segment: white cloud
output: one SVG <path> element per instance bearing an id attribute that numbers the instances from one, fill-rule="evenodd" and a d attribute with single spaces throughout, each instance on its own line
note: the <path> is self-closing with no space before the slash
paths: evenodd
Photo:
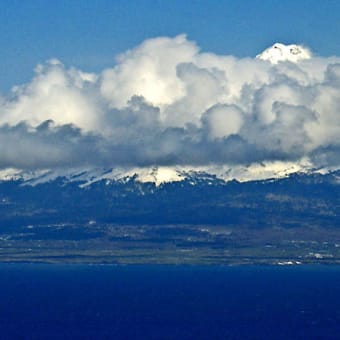
<path id="1" fill-rule="evenodd" d="M 100 120 L 100 107 L 95 104 L 96 98 L 96 94 L 93 85 L 96 79 L 95 75 L 85 73 L 74 69 L 66 70 L 62 64 L 56 60 L 52 60 L 43 65 L 37 65 L 35 76 L 30 83 L 21 86 L 17 86 L 12 89 L 11 95 L 6 102 L 1 105 L 0 112 L 0 123 L 16 124 L 23 121 L 35 126 L 46 120 L 52 120 L 57 124 L 73 124 L 87 131 L 98 128 L 98 120 Z"/>
<path id="2" fill-rule="evenodd" d="M 119 56 L 117 60 L 117 65 L 111 69 L 104 70 L 101 75 L 100 87 L 102 95 L 109 102 L 111 107 L 116 107 L 121 108 L 125 106 L 130 98 L 135 95 L 139 96 L 143 96 L 146 100 L 154 105 L 161 106 L 171 103 L 184 95 L 184 85 L 176 75 L 176 68 L 179 64 L 191 61 L 198 52 L 198 48 L 195 43 L 188 41 L 185 35 L 180 35 L 174 38 L 170 38 L 164 37 L 147 40 L 139 46 Z"/>
<path id="3" fill-rule="evenodd" d="M 237 106 L 233 105 L 223 105 L 217 104 L 208 110 L 205 114 L 203 118 L 207 126 L 209 139 L 225 138 L 233 134 L 238 134 L 243 124 L 243 115 L 241 110 Z"/>
<path id="4" fill-rule="evenodd" d="M 267 57 L 238 59 L 232 56 L 221 56 L 211 53 L 202 53 L 194 42 L 188 40 L 184 34 L 173 38 L 163 37 L 149 40 L 119 56 L 115 65 L 97 74 L 88 73 L 72 68 L 68 69 L 56 59 L 37 66 L 33 80 L 26 84 L 14 87 L 10 95 L 0 98 L 0 167 L 38 168 L 86 165 L 128 166 L 153 165 L 178 165 L 237 164 L 267 161 L 297 161 L 308 158 L 317 165 L 340 164 L 340 57 L 325 58 L 313 57 L 308 49 L 301 47 L 302 55 L 296 54 L 296 47 L 280 45 L 280 59 L 275 53 L 273 61 L 268 54 L 273 48 L 264 53 Z M 282 59 L 282 50 L 293 55 Z"/>

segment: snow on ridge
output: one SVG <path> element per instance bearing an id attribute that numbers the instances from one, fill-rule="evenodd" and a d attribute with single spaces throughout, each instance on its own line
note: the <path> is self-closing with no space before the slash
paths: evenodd
<path id="1" fill-rule="evenodd" d="M 154 183 L 157 187 L 164 183 L 175 182 L 181 181 L 189 178 L 198 177 L 201 179 L 211 180 L 213 175 L 217 179 L 227 182 L 235 179 L 241 182 L 256 180 L 262 180 L 272 178 L 282 178 L 296 172 L 306 172 L 310 171 L 310 164 L 306 161 L 299 164 L 282 162 L 273 162 L 265 164 L 258 164 L 247 166 L 226 166 L 228 165 L 213 166 L 191 167 L 187 166 L 181 167 L 177 166 L 167 167 L 151 167 L 124 169 L 111 169 L 111 171 L 107 171 L 101 175 L 85 181 L 80 187 L 85 187 L 104 179 L 116 181 L 120 181 L 132 178 L 141 183 Z"/>
<path id="2" fill-rule="evenodd" d="M 137 168 L 123 169 L 119 168 L 110 170 L 95 178 L 81 185 L 81 187 L 85 187 L 104 179 L 111 180 L 120 181 L 135 177 L 137 182 L 146 183 L 151 182 L 158 186 L 164 183 L 180 181 L 184 179 L 182 173 L 174 167 L 152 167 L 148 168 L 147 167 L 143 168 Z"/>
<path id="3" fill-rule="evenodd" d="M 27 181 L 33 180 L 44 175 L 50 171 L 48 170 L 27 171 L 26 171 L 13 168 L 8 168 L 4 169 L 0 169 L 0 181 L 20 180 Z"/>
<path id="4" fill-rule="evenodd" d="M 0 181 L 13 180 L 24 180 L 23 185 L 29 185 L 34 186 L 43 183 L 49 182 L 62 177 L 66 182 L 79 182 L 79 187 L 86 187 L 103 180 L 106 180 L 108 184 L 114 181 L 126 181 L 133 178 L 136 181 L 142 183 L 154 183 L 157 187 L 164 183 L 176 182 L 195 177 L 204 180 L 211 181 L 215 176 L 217 180 L 222 180 L 226 182 L 233 180 L 237 180 L 241 182 L 256 180 L 263 180 L 287 177 L 291 174 L 299 172 L 305 173 L 316 172 L 325 174 L 331 169 L 314 169 L 309 161 L 306 159 L 299 162 L 283 162 L 277 161 L 252 164 L 247 166 L 215 165 L 197 167 L 189 166 L 159 166 L 139 168 L 91 168 L 73 169 L 45 170 L 26 172 L 14 169 L 0 170 Z"/>
<path id="5" fill-rule="evenodd" d="M 274 45 L 266 49 L 261 53 L 256 56 L 256 58 L 261 60 L 268 61 L 273 64 L 277 64 L 278 62 L 287 61 L 291 62 L 296 63 L 303 60 L 311 59 L 312 55 L 309 49 L 300 45 L 293 44 L 287 45 L 279 43 L 275 43 Z"/>

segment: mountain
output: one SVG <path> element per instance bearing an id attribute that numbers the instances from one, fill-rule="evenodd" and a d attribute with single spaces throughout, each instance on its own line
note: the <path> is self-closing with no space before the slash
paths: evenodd
<path id="1" fill-rule="evenodd" d="M 296 172 L 309 173 L 313 172 L 326 173 L 332 170 L 326 168 L 314 169 L 306 159 L 299 162 L 282 162 L 278 161 L 258 163 L 254 163 L 246 166 L 236 165 L 231 166 L 225 165 L 195 166 L 197 167 L 183 166 L 165 166 L 143 167 L 124 168 L 120 167 L 114 168 L 87 168 L 27 171 L 15 169 L 11 169 L 0 170 L 0 181 L 17 180 L 22 180 L 24 185 L 29 185 L 33 186 L 55 180 L 59 177 L 63 177 L 70 182 L 79 182 L 82 187 L 90 185 L 101 180 L 116 181 L 122 181 L 134 177 L 137 182 L 146 183 L 153 183 L 157 186 L 164 183 L 181 181 L 189 177 L 196 176 L 213 176 L 224 181 L 236 180 L 242 182 L 254 180 L 261 180 L 273 178 L 282 178 Z"/>
<path id="2" fill-rule="evenodd" d="M 287 45 L 279 43 L 275 43 L 275 44 L 268 48 L 263 51 L 263 52 L 256 56 L 257 59 L 268 61 L 276 65 L 278 62 L 287 61 L 291 62 L 296 63 L 300 61 L 310 59 L 312 55 L 310 51 L 305 47 L 295 44 Z"/>
<path id="3" fill-rule="evenodd" d="M 0 222 L 3 227 L 55 223 L 87 223 L 94 220 L 98 223 L 163 224 L 173 223 L 182 224 L 241 225 L 256 228 L 268 226 L 291 227 L 309 224 L 332 227 L 339 227 L 338 217 L 340 212 L 340 170 L 323 173 L 312 171 L 284 173 L 279 177 L 247 181 L 231 180 L 225 179 L 215 173 L 169 168 L 151 168 L 135 171 L 123 172 L 111 169 L 106 171 L 97 169 L 89 171 L 24 173 L 7 171 L 0 183 Z"/>
<path id="4" fill-rule="evenodd" d="M 19 172 L 13 170 L 2 173 L 3 178 L 0 182 L 0 261 L 11 262 L 21 261 L 59 263 L 99 263 L 148 264 L 152 263 L 175 264 L 271 264 L 286 265 L 306 263 L 340 263 L 340 235 L 339 231 L 340 195 L 340 170 L 322 173 L 310 170 L 303 172 L 281 173 L 282 177 L 275 177 L 241 182 L 235 179 L 225 180 L 215 174 L 202 171 L 186 169 L 151 168 L 131 170 L 127 172 L 110 169 L 106 170 Z M 259 173 L 250 167 L 253 173 Z"/>

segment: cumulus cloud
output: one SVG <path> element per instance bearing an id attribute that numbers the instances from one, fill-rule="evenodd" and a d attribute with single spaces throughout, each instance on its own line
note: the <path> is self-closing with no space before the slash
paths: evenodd
<path id="1" fill-rule="evenodd" d="M 224 138 L 233 134 L 238 134 L 243 123 L 243 115 L 241 110 L 237 106 L 233 105 L 226 105 L 216 104 L 205 112 L 202 117 L 203 126 L 204 124 L 207 129 L 207 133 L 210 139 Z"/>
<path id="2" fill-rule="evenodd" d="M 220 164 L 248 164 L 266 161 L 297 161 L 308 158 L 316 166 L 340 166 L 340 57 L 324 58 L 314 57 L 307 48 L 295 45 L 276 44 L 255 58 L 238 58 L 201 52 L 198 46 L 183 34 L 173 38 L 165 37 L 151 39 L 117 57 L 115 65 L 97 74 L 88 73 L 74 68 L 66 68 L 59 60 L 51 60 L 36 67 L 34 77 L 29 83 L 14 87 L 8 95 L 0 98 L 0 168 L 41 169 L 60 167 L 99 166 L 199 165 Z"/>

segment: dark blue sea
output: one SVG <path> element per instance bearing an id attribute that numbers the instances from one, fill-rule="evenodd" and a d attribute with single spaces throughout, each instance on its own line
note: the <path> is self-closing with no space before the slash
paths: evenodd
<path id="1" fill-rule="evenodd" d="M 209 266 L 146 266 L 79 265 L 14 264 L 0 264 L 0 339 L 340 339 L 340 266 L 239 266 L 231 267 Z"/>

